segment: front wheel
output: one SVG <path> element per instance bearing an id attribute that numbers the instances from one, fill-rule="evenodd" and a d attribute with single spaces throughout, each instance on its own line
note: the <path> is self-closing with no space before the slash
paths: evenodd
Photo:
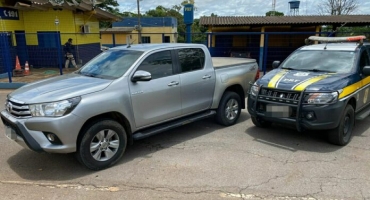
<path id="1" fill-rule="evenodd" d="M 339 126 L 332 130 L 328 133 L 328 139 L 330 143 L 337 145 L 344 146 L 348 144 L 350 142 L 352 134 L 352 129 L 353 131 L 355 121 L 354 114 L 354 110 L 352 106 L 353 105 L 347 105 L 341 118 Z"/>
<path id="2" fill-rule="evenodd" d="M 241 101 L 240 97 L 237 93 L 228 91 L 223 96 L 219 104 L 219 106 L 217 110 L 216 119 L 219 124 L 226 126 L 230 126 L 234 124 L 235 124 L 239 117 L 241 112 Z"/>
<path id="3" fill-rule="evenodd" d="M 88 168 L 94 170 L 100 170 L 108 167 L 115 164 L 122 156 L 126 148 L 127 144 L 127 138 L 125 130 L 118 122 L 111 120 L 107 119 L 93 123 L 83 132 L 83 136 L 79 144 L 77 153 L 76 154 L 79 161 Z"/>

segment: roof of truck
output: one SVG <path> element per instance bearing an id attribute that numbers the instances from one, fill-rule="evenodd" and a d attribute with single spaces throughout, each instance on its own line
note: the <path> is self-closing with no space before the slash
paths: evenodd
<path id="1" fill-rule="evenodd" d="M 355 51 L 359 46 L 359 44 L 354 42 L 350 42 L 346 43 L 330 43 L 324 44 L 326 43 L 303 46 L 301 49 L 302 50 L 324 50 L 325 46 L 326 48 L 326 50 L 336 50 L 351 51 Z M 369 43 L 365 43 L 362 45 L 370 45 Z"/>
<path id="2" fill-rule="evenodd" d="M 123 50 L 127 49 L 134 50 L 143 51 L 147 51 L 164 48 L 179 47 L 201 47 L 205 45 L 201 44 L 197 44 L 179 43 L 162 43 L 154 44 L 156 43 L 152 43 L 148 44 L 132 44 L 129 48 L 127 45 L 111 48 L 112 49 L 116 49 Z"/>

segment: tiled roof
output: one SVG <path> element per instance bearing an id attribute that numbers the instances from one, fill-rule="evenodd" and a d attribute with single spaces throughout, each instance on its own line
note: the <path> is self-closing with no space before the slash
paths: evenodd
<path id="1" fill-rule="evenodd" d="M 135 28 L 127 27 L 116 27 L 112 28 L 108 28 L 100 29 L 100 32 L 105 33 L 129 33 L 133 31 L 134 29 Z"/>
<path id="2" fill-rule="evenodd" d="M 258 17 L 250 16 L 234 16 L 212 17 L 200 17 L 200 24 L 205 26 L 212 25 L 224 26 L 229 25 L 280 25 L 303 24 L 319 25 L 334 24 L 340 24 L 347 23 L 348 25 L 352 24 L 361 25 L 370 25 L 370 15 L 349 15 L 333 16 L 325 15 L 323 16 L 256 16 Z"/>
<path id="3" fill-rule="evenodd" d="M 93 6 L 84 2 L 83 1 L 79 3 L 74 0 L 70 2 L 69 1 L 65 1 L 64 0 L 62 4 L 56 4 L 51 1 L 47 0 L 32 0 L 14 1 L 10 1 L 10 0 L 3 3 L 3 7 L 15 8 L 16 9 L 26 11 L 38 10 L 41 11 L 46 11 L 50 9 L 63 9 L 70 10 L 78 12 L 85 12 L 94 14 L 94 16 L 98 19 L 102 21 L 119 21 L 123 19 L 109 12 L 102 9 L 98 8 L 93 9 Z"/>

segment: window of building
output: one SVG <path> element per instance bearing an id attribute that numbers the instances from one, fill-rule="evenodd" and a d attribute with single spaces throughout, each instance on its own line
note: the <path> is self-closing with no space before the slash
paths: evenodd
<path id="1" fill-rule="evenodd" d="M 59 32 L 37 32 L 38 41 L 39 47 L 46 48 L 57 48 L 59 46 L 58 44 L 60 40 L 60 36 Z"/>
<path id="2" fill-rule="evenodd" d="M 203 50 L 199 48 L 184 48 L 186 49 L 182 49 L 178 50 L 178 54 L 181 68 L 181 71 L 184 72 L 194 71 L 196 70 L 203 69 L 205 61 L 205 54 Z"/>
<path id="3" fill-rule="evenodd" d="M 170 43 L 170 36 L 164 36 L 164 43 Z"/>
<path id="4" fill-rule="evenodd" d="M 145 36 L 143 37 L 142 38 L 142 43 L 151 43 L 150 36 Z"/>
<path id="5" fill-rule="evenodd" d="M 137 70 L 142 70 L 151 73 L 152 79 L 155 79 L 173 75 L 173 66 L 172 62 L 171 51 L 161 51 L 163 52 L 158 52 L 151 55 L 146 58 L 140 65 Z"/>

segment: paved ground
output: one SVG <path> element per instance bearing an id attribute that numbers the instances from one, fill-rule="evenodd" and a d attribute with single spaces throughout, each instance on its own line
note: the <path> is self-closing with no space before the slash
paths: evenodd
<path id="1" fill-rule="evenodd" d="M 87 170 L 76 161 L 73 155 L 38 154 L 24 149 L 5 138 L 2 126 L 0 130 L 0 187 L 1 199 L 148 199 L 218 199 L 222 200 L 247 199 L 370 199 L 370 119 L 358 122 L 352 142 L 346 147 L 332 146 L 325 141 L 324 132 L 308 133 L 301 133 L 281 127 L 263 130 L 253 127 L 248 114 L 244 111 L 237 125 L 225 128 L 215 124 L 211 119 L 187 125 L 138 142 L 128 148 L 122 160 L 112 168 L 97 172 Z M 7 91 L 0 91 L 0 102 L 3 102 Z M 0 103 L 2 109 L 4 103 Z"/>

